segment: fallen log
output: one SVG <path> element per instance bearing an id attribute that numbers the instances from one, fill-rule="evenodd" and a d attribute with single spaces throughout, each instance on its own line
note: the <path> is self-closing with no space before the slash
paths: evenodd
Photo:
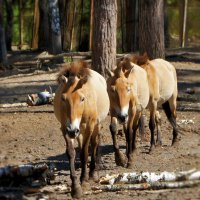
<path id="1" fill-rule="evenodd" d="M 192 170 L 180 172 L 167 172 L 167 171 L 159 173 L 151 172 L 138 172 L 126 173 L 110 175 L 106 175 L 105 177 L 100 178 L 100 181 L 98 181 L 102 184 L 111 184 L 109 185 L 118 184 L 122 184 L 126 183 L 126 184 L 145 183 L 151 183 L 161 181 L 176 181 L 195 180 L 200 180 L 200 171 L 195 171 L 197 170 L 193 169 Z"/>
<path id="2" fill-rule="evenodd" d="M 29 164 L 13 166 L 8 166 L 0 168 L 0 186 L 10 186 L 10 184 L 15 185 L 19 185 L 24 183 L 32 185 L 31 184 L 36 180 L 40 180 L 45 183 L 49 182 L 50 180 L 54 178 L 54 176 L 52 170 L 51 171 L 46 163 L 39 163 L 37 164 Z"/>
<path id="3" fill-rule="evenodd" d="M 169 189 L 186 188 L 198 186 L 200 186 L 200 180 L 192 180 L 194 181 L 189 181 L 171 182 L 155 182 L 149 183 L 131 184 L 123 184 L 109 185 L 93 186 L 92 189 L 94 191 L 108 191 L 112 192 L 124 190 L 148 190 L 153 189 L 151 190 Z"/>

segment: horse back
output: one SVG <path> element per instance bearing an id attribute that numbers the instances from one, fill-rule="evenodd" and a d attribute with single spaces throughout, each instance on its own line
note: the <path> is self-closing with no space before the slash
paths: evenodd
<path id="1" fill-rule="evenodd" d="M 91 89 L 93 89 L 96 96 L 97 115 L 97 117 L 99 122 L 103 120 L 107 115 L 109 111 L 110 104 L 109 97 L 107 91 L 107 86 L 106 81 L 103 76 L 96 72 L 97 71 L 91 70 L 91 75 L 89 81 L 88 79 L 88 84 L 90 84 Z"/>
<path id="2" fill-rule="evenodd" d="M 132 63 L 134 69 L 130 75 L 129 76 L 129 80 L 132 81 L 134 90 L 137 95 L 138 99 L 140 103 L 143 108 L 146 108 L 147 105 L 149 100 L 149 90 L 148 79 L 146 71 L 142 68 L 137 65 Z"/>
<path id="3" fill-rule="evenodd" d="M 176 72 L 174 66 L 168 62 L 162 59 L 155 59 L 148 62 L 152 65 L 152 70 L 155 71 L 155 75 L 154 76 L 157 83 L 157 89 L 159 93 L 160 101 L 165 101 L 169 99 L 177 90 L 177 81 Z M 156 88 L 155 89 L 156 91 Z"/>

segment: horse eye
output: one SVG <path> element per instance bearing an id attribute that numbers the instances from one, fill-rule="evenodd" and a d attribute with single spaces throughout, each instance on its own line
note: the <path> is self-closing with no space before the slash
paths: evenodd
<path id="1" fill-rule="evenodd" d="M 85 99 L 85 97 L 82 97 L 80 99 L 82 103 Z"/>
<path id="2" fill-rule="evenodd" d="M 129 86 L 127 89 L 128 94 L 129 93 L 131 92 L 131 88 Z"/>
<path id="3" fill-rule="evenodd" d="M 111 91 L 114 93 L 116 91 L 114 85 L 112 88 L 111 86 Z"/>

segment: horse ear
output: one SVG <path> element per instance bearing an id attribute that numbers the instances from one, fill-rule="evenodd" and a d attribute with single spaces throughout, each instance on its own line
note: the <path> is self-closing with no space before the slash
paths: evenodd
<path id="1" fill-rule="evenodd" d="M 114 75 L 114 73 L 109 69 L 105 68 L 106 72 L 108 76 L 109 77 L 113 77 Z"/>
<path id="2" fill-rule="evenodd" d="M 66 84 L 68 82 L 68 78 L 63 75 L 62 75 L 57 78 L 59 79 L 57 79 L 59 84 Z"/>
<path id="3" fill-rule="evenodd" d="M 130 69 L 125 72 L 125 74 L 124 74 L 126 78 L 128 78 L 131 72 L 132 73 L 134 71 L 134 67 L 133 65 Z"/>

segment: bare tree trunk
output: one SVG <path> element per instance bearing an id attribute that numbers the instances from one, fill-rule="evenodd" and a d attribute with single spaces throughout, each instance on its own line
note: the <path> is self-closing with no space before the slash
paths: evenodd
<path id="1" fill-rule="evenodd" d="M 38 48 L 41 50 L 48 50 L 49 48 L 49 29 L 50 27 L 49 22 L 48 11 L 49 13 L 48 4 L 48 0 L 40 0 L 39 3 L 40 13 L 40 17 L 39 34 L 39 41 Z"/>
<path id="2" fill-rule="evenodd" d="M 117 1 L 115 0 L 110 0 L 109 3 L 105 0 L 95 0 L 94 3 L 94 20 L 92 50 L 92 65 L 94 69 L 105 77 L 106 77 L 106 70 L 104 69 L 111 69 L 115 68 L 116 62 L 116 36 L 117 14 Z"/>
<path id="3" fill-rule="evenodd" d="M 61 32 L 62 49 L 65 50 L 67 49 L 67 30 L 68 32 L 67 27 L 68 14 L 69 10 L 68 6 L 69 4 L 69 0 L 59 0 L 58 5 L 59 3 L 60 16 Z"/>
<path id="4" fill-rule="evenodd" d="M 90 42 L 89 46 L 89 50 L 92 50 L 92 40 L 93 26 L 93 22 L 94 18 L 93 20 L 94 10 L 94 0 L 90 0 L 91 5 L 90 6 L 90 40 L 89 44 Z"/>
<path id="5" fill-rule="evenodd" d="M 139 3 L 139 51 L 142 55 L 145 51 L 151 59 L 158 58 L 165 58 L 164 36 L 164 1 L 162 0 L 147 0 L 149 1 L 144 0 L 140 0 Z"/>
<path id="6" fill-rule="evenodd" d="M 13 0 L 7 0 L 5 1 L 6 5 L 7 17 L 6 34 L 6 46 L 8 51 L 11 51 L 12 49 L 12 38 L 13 22 L 13 8 L 12 6 Z"/>
<path id="7" fill-rule="evenodd" d="M 49 0 L 49 11 L 50 25 L 50 52 L 53 54 L 58 54 L 62 52 L 61 35 L 60 19 L 58 5 L 58 0 Z"/>
<path id="8" fill-rule="evenodd" d="M 20 12 L 19 17 L 19 43 L 18 48 L 21 49 L 23 45 L 23 28 L 24 24 L 23 21 L 24 11 L 23 4 L 22 0 L 19 0 L 19 14 Z"/>
<path id="9" fill-rule="evenodd" d="M 74 0 L 74 5 L 73 16 L 72 23 L 72 27 L 70 35 L 70 51 L 72 51 L 73 47 L 74 33 L 74 26 L 75 22 L 76 10 L 76 0 Z"/>
<path id="10" fill-rule="evenodd" d="M 39 5 L 39 0 L 35 0 L 34 16 L 33 32 L 32 43 L 32 47 L 33 49 L 37 49 L 38 48 L 39 36 L 39 28 L 40 20 Z"/>
<path id="11" fill-rule="evenodd" d="M 188 0 L 181 0 L 183 1 L 179 1 L 180 17 L 180 38 L 179 36 L 180 40 L 180 45 L 181 47 L 185 47 L 185 44 L 187 40 L 187 34 L 188 36 L 187 29 L 187 14 Z"/>
<path id="12" fill-rule="evenodd" d="M 125 16 L 124 11 L 125 7 L 124 9 L 125 5 L 124 7 L 124 1 L 122 0 L 120 0 L 121 14 L 121 38 L 122 42 L 121 49 L 122 47 L 122 52 L 125 52 L 125 25 L 124 27 L 125 23 Z"/>
<path id="13" fill-rule="evenodd" d="M 170 46 L 170 41 L 169 26 L 168 20 L 167 5 L 167 0 L 164 0 L 164 29 L 165 43 L 165 48 L 169 48 Z"/>
<path id="14" fill-rule="evenodd" d="M 2 12 L 3 14 L 2 10 L 3 12 L 3 0 L 0 0 L 0 65 L 4 67 L 5 66 L 6 68 L 8 63 L 7 56 L 7 52 L 5 40 L 5 32 L 3 26 L 3 17 Z"/>
<path id="15" fill-rule="evenodd" d="M 126 45 L 127 45 L 126 49 L 128 52 L 132 52 L 138 50 L 138 0 L 127 0 L 126 3 Z"/>

